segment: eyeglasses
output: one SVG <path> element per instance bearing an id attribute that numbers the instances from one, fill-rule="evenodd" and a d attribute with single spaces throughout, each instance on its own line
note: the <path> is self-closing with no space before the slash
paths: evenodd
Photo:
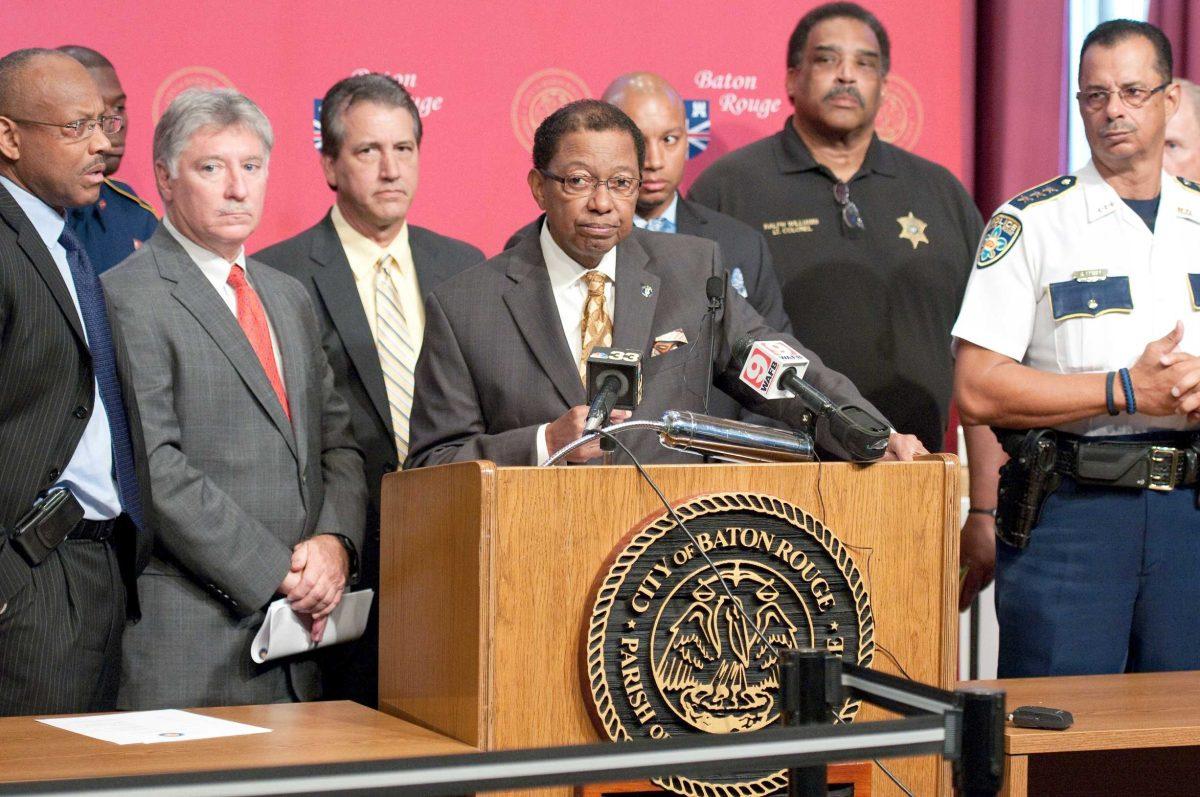
<path id="1" fill-rule="evenodd" d="M 595 192 L 601 184 L 605 185 L 612 194 L 627 198 L 635 196 L 641 183 L 640 179 L 623 175 L 615 175 L 605 181 L 588 174 L 581 173 L 559 176 L 544 170 L 538 170 L 544 177 L 554 180 L 562 184 L 564 193 L 571 196 L 589 196 Z"/>
<path id="2" fill-rule="evenodd" d="M 76 120 L 65 124 L 12 118 L 12 121 L 22 124 L 31 124 L 62 129 L 68 138 L 77 139 L 83 139 L 92 136 L 98 128 L 107 136 L 119 132 L 124 126 L 124 117 L 117 115 L 106 115 L 98 118 Z"/>
<path id="3" fill-rule="evenodd" d="M 859 210 L 854 202 L 849 199 L 849 185 L 845 182 L 839 181 L 833 185 L 834 198 L 841 210 L 842 221 L 846 229 L 853 231 L 865 231 L 865 226 Z"/>
<path id="4" fill-rule="evenodd" d="M 1085 105 L 1089 110 L 1096 111 L 1103 109 L 1108 105 L 1111 95 L 1117 94 L 1125 106 L 1132 109 L 1139 109 L 1145 105 L 1154 94 L 1162 91 L 1170 85 L 1172 81 L 1168 81 L 1152 89 L 1148 89 L 1136 86 L 1123 88 L 1116 91 L 1096 89 L 1076 92 L 1076 99 Z"/>

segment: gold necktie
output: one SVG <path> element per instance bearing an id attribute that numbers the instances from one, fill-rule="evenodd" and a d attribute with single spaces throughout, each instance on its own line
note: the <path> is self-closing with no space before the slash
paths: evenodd
<path id="1" fill-rule="evenodd" d="M 409 421 L 413 401 L 414 375 L 417 355 L 395 283 L 399 266 L 390 254 L 384 254 L 376 264 L 375 285 L 376 313 L 376 342 L 389 405 L 399 463 L 403 463 L 408 453 Z"/>
<path id="2" fill-rule="evenodd" d="M 613 321 L 605 306 L 605 285 L 608 279 L 604 274 L 593 269 L 586 272 L 583 277 L 587 284 L 588 294 L 584 305 L 581 329 L 582 349 L 579 367 L 581 380 L 586 383 L 586 362 L 595 347 L 611 347 Z"/>

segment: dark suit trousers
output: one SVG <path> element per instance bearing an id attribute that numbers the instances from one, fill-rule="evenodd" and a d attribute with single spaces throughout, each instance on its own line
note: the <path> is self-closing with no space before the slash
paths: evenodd
<path id="1" fill-rule="evenodd" d="M 126 591 L 120 575 L 117 553 L 111 542 L 66 540 L 30 573 L 30 582 L 10 599 L 8 607 L 0 617 L 0 715 L 48 714 L 105 711 L 115 708 L 120 668 L 120 646 L 126 618 Z M 18 556 L 6 545 L 0 556 Z"/>

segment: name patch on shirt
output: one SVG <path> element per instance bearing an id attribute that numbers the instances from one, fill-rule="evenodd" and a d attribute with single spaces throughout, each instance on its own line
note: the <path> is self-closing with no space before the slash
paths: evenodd
<path id="1" fill-rule="evenodd" d="M 1093 282 L 1082 282 L 1075 280 L 1053 283 L 1049 285 L 1053 316 L 1055 321 L 1062 321 L 1073 318 L 1091 318 L 1110 313 L 1130 313 L 1133 308 L 1129 278 L 1125 276 L 1116 276 Z"/>
<path id="2" fill-rule="evenodd" d="M 764 232 L 774 236 L 812 232 L 814 227 L 820 224 L 820 219 L 815 218 L 795 219 L 766 222 L 762 225 Z"/>

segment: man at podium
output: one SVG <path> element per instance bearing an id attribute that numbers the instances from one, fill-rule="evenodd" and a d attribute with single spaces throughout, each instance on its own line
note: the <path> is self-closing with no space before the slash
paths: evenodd
<path id="1" fill-rule="evenodd" d="M 582 434 L 588 407 L 583 375 L 588 357 L 596 346 L 639 352 L 642 358 L 642 396 L 633 418 L 657 420 L 669 409 L 703 412 L 708 384 L 715 384 L 754 411 L 799 427 L 805 410 L 798 400 L 762 401 L 739 381 L 740 366 L 734 355 L 735 343 L 744 338 L 781 340 L 809 358 L 805 379 L 838 405 L 852 403 L 882 418 L 846 377 L 828 367 L 793 338 L 770 329 L 738 293 L 725 290 L 720 309 L 711 309 L 706 287 L 713 276 L 729 284 L 715 243 L 697 238 L 632 229 L 644 153 L 644 138 L 634 122 L 615 106 L 592 99 L 569 103 L 546 118 L 536 131 L 528 185 L 544 216 L 538 234 L 526 237 L 517 246 L 443 283 L 427 296 L 425 341 L 416 370 L 408 468 L 484 458 L 502 465 L 535 465 Z M 695 457 L 661 447 L 651 434 L 637 431 L 623 441 L 642 462 L 695 462 Z M 890 432 L 886 456 L 906 460 L 925 451 L 916 437 Z M 847 457 L 846 448 L 818 426 L 817 445 L 835 456 Z M 566 460 L 581 463 L 600 456 L 597 443 L 576 449 Z"/>

